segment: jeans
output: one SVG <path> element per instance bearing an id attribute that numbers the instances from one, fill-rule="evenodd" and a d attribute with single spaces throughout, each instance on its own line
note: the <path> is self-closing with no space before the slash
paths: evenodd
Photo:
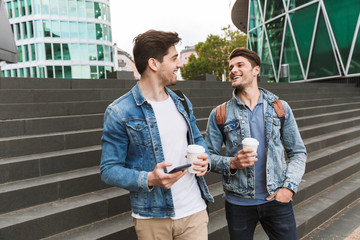
<path id="1" fill-rule="evenodd" d="M 225 207 L 226 211 L 226 216 L 230 238 L 232 240 L 252 240 L 254 235 L 255 228 L 259 220 L 270 240 L 297 240 L 296 226 L 292 203 L 284 203 L 274 200 L 265 204 L 254 206 L 242 206 L 234 205 L 226 201 Z"/>

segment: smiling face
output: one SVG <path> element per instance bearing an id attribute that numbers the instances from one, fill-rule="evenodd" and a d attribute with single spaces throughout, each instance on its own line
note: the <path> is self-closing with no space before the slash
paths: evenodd
<path id="1" fill-rule="evenodd" d="M 229 77 L 233 87 L 239 90 L 242 90 L 248 87 L 254 86 L 255 85 L 256 87 L 257 81 L 257 77 L 259 73 L 261 67 L 257 66 L 252 67 L 251 63 L 249 62 L 247 58 L 241 56 L 237 56 L 237 57 L 232 58 L 229 63 Z"/>
<path id="2" fill-rule="evenodd" d="M 165 86 L 168 86 L 176 84 L 177 80 L 177 73 L 178 69 L 182 66 L 178 57 L 178 53 L 175 47 L 176 46 L 171 46 L 169 49 L 167 54 L 163 57 L 163 61 L 161 62 L 156 60 L 158 65 L 158 73 L 157 73 L 161 83 Z"/>

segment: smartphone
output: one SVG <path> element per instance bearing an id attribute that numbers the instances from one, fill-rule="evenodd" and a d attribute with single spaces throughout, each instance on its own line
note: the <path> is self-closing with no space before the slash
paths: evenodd
<path id="1" fill-rule="evenodd" d="M 191 166 L 190 162 L 189 164 L 187 164 L 176 167 L 169 172 L 170 173 L 174 173 L 180 171 L 182 171 L 190 167 Z"/>

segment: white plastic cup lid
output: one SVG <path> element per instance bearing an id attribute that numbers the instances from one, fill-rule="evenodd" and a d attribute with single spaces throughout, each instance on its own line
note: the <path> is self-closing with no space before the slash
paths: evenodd
<path id="1" fill-rule="evenodd" d="M 254 138 L 246 138 L 244 139 L 243 139 L 242 143 L 243 145 L 252 146 L 258 146 L 259 144 L 259 142 Z"/>
<path id="2" fill-rule="evenodd" d="M 199 145 L 192 144 L 194 145 L 188 145 L 187 150 L 188 153 L 203 153 L 205 152 L 205 148 Z"/>

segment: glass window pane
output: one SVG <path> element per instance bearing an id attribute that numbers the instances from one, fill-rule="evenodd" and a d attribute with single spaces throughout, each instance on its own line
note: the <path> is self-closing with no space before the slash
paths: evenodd
<path id="1" fill-rule="evenodd" d="M 39 67 L 39 74 L 40 78 L 45 78 L 45 71 L 44 67 Z"/>
<path id="2" fill-rule="evenodd" d="M 31 0 L 27 0 L 27 5 L 28 9 L 27 7 L 28 13 L 28 15 L 32 15 L 32 5 Z"/>
<path id="3" fill-rule="evenodd" d="M 72 78 L 71 67 L 72 66 L 64 66 L 64 78 Z"/>
<path id="4" fill-rule="evenodd" d="M 20 77 L 24 77 L 24 70 L 25 69 L 21 68 L 19 70 L 19 75 Z"/>
<path id="5" fill-rule="evenodd" d="M 60 14 L 58 12 L 58 4 L 57 0 L 50 0 L 50 11 L 51 15 L 56 15 Z M 61 0 L 63 1 L 65 0 Z"/>
<path id="6" fill-rule="evenodd" d="M 19 62 L 23 62 L 23 55 L 22 46 L 18 46 L 17 49 L 18 47 L 19 61 Z"/>
<path id="7" fill-rule="evenodd" d="M 360 32 L 359 30 L 356 42 L 353 53 L 351 62 L 349 68 L 349 74 L 360 73 Z"/>
<path id="8" fill-rule="evenodd" d="M 101 8 L 102 18 L 103 20 L 107 20 L 108 21 L 107 11 L 106 6 L 106 4 L 102 3 L 100 4 Z"/>
<path id="9" fill-rule="evenodd" d="M 47 77 L 50 78 L 54 78 L 53 67 L 54 66 L 48 66 L 46 67 L 47 73 Z"/>
<path id="10" fill-rule="evenodd" d="M 104 61 L 104 54 L 103 45 L 97 45 L 97 55 L 98 61 Z"/>
<path id="11" fill-rule="evenodd" d="M 112 70 L 110 66 L 105 66 L 105 70 L 106 76 L 105 76 L 107 79 L 107 75 L 111 72 L 112 72 Z"/>
<path id="12" fill-rule="evenodd" d="M 71 37 L 73 39 L 78 38 L 78 23 L 76 22 L 70 22 L 70 39 Z"/>
<path id="13" fill-rule="evenodd" d="M 283 13 L 284 13 L 285 9 L 284 8 L 283 1 L 275 0 L 268 0 L 267 3 L 266 7 L 267 9 L 265 17 L 265 20 L 268 20 L 273 18 Z"/>
<path id="14" fill-rule="evenodd" d="M 41 0 L 33 0 L 34 2 L 34 13 L 36 14 L 40 14 L 40 4 Z"/>
<path id="15" fill-rule="evenodd" d="M 62 39 L 67 38 L 69 38 L 70 34 L 69 33 L 69 22 L 65 21 L 62 21 L 60 22 L 61 26 L 61 37 Z"/>
<path id="16" fill-rule="evenodd" d="M 272 63 L 271 58 L 269 51 L 268 44 L 266 37 L 264 37 L 264 40 L 262 52 L 261 63 L 260 76 L 266 76 L 268 82 L 275 82 L 275 75 L 274 75 Z"/>
<path id="17" fill-rule="evenodd" d="M 103 40 L 103 30 L 101 24 L 96 24 L 96 39 L 99 40 Z"/>
<path id="18" fill-rule="evenodd" d="M 263 35 L 262 27 L 258 27 L 258 28 L 250 32 L 249 33 L 250 41 L 247 42 L 250 44 L 251 50 L 255 51 L 258 55 L 259 56 L 261 56 L 262 45 L 262 41 Z"/>
<path id="19" fill-rule="evenodd" d="M 25 69 L 25 77 L 31 77 L 30 69 L 31 68 L 27 67 Z"/>
<path id="20" fill-rule="evenodd" d="M 260 11 L 258 3 L 258 0 L 251 0 L 250 3 L 250 11 L 249 24 L 249 28 L 250 30 L 260 25 L 262 22 Z"/>
<path id="21" fill-rule="evenodd" d="M 55 60 L 61 60 L 61 47 L 60 43 L 53 43 L 54 61 Z"/>
<path id="22" fill-rule="evenodd" d="M 78 23 L 79 29 L 79 38 L 82 39 L 87 39 L 87 26 L 86 22 L 80 22 Z"/>
<path id="23" fill-rule="evenodd" d="M 96 45 L 92 44 L 89 44 L 89 57 L 90 61 L 96 61 L 97 59 L 97 49 Z"/>
<path id="24" fill-rule="evenodd" d="M 332 28 L 341 56 L 344 65 L 346 65 L 348 60 L 349 54 L 355 31 L 356 24 L 359 16 L 360 8 L 360 0 L 349 0 L 343 1 L 335 0 L 324 0 L 325 5 Z"/>
<path id="25" fill-rule="evenodd" d="M 95 24 L 93 23 L 87 23 L 87 27 L 88 39 L 92 39 L 95 40 L 96 38 Z"/>
<path id="26" fill-rule="evenodd" d="M 315 0 L 291 0 L 290 3 L 289 10 L 290 8 L 290 10 L 305 4 L 311 2 Z"/>
<path id="27" fill-rule="evenodd" d="M 34 21 L 29 21 L 29 37 L 32 38 L 34 37 L 34 26 L 32 25 L 34 25 L 33 22 Z"/>
<path id="28" fill-rule="evenodd" d="M 109 41 L 109 36 L 108 25 L 104 24 L 102 25 L 103 27 L 103 34 L 104 38 L 103 39 L 107 41 Z"/>
<path id="29" fill-rule="evenodd" d="M 6 73 L 7 71 L 7 77 L 11 77 L 11 70 L 7 70 Z"/>
<path id="30" fill-rule="evenodd" d="M 90 67 L 87 65 L 83 65 L 82 64 L 81 69 L 82 78 L 86 78 L 86 79 L 90 78 Z"/>
<path id="31" fill-rule="evenodd" d="M 77 0 L 78 18 L 79 17 L 86 17 L 86 11 L 85 4 L 84 0 Z"/>
<path id="32" fill-rule="evenodd" d="M 87 61 L 89 60 L 88 45 L 86 44 L 80 44 L 80 51 L 81 61 Z"/>
<path id="33" fill-rule="evenodd" d="M 275 67 L 276 75 L 279 67 L 280 56 L 281 46 L 284 28 L 284 23 L 285 17 L 281 17 L 267 24 L 266 25 L 267 34 L 268 34 L 270 48 Z"/>
<path id="34" fill-rule="evenodd" d="M 101 12 L 100 3 L 96 2 L 94 2 L 94 6 L 95 18 L 97 19 L 101 19 Z"/>
<path id="35" fill-rule="evenodd" d="M 284 42 L 284 47 L 282 60 L 282 64 L 289 64 L 289 69 L 290 81 L 301 80 L 305 79 L 304 78 L 301 69 L 300 64 L 293 39 L 291 33 L 289 26 L 290 25 L 287 25 L 285 37 Z M 279 77 L 279 82 L 288 82 L 288 78 L 283 79 Z"/>
<path id="36" fill-rule="evenodd" d="M 62 48 L 63 58 L 61 59 L 66 60 L 71 60 L 69 48 L 69 45 L 67 44 L 62 44 Z"/>
<path id="37" fill-rule="evenodd" d="M 38 76 L 37 75 L 37 71 L 36 67 L 32 67 L 32 77 L 37 78 Z"/>
<path id="38" fill-rule="evenodd" d="M 43 29 L 41 20 L 35 20 L 35 27 L 36 33 L 36 37 L 43 37 Z"/>
<path id="39" fill-rule="evenodd" d="M 19 5 L 18 0 L 14 0 L 14 5 L 15 17 L 19 17 Z"/>
<path id="40" fill-rule="evenodd" d="M 51 43 L 45 43 L 45 50 L 46 56 L 46 60 L 50 60 L 54 59 L 52 57 L 52 50 Z"/>
<path id="41" fill-rule="evenodd" d="M 75 16 L 73 17 L 77 16 L 76 6 L 77 4 L 76 5 L 76 0 L 68 0 L 68 6 L 69 12 L 69 16 Z"/>
<path id="42" fill-rule="evenodd" d="M 13 69 L 13 77 L 17 77 L 18 76 L 17 71 L 17 69 Z"/>
<path id="43" fill-rule="evenodd" d="M 21 24 L 17 23 L 15 25 L 16 36 L 17 40 L 20 40 L 21 38 L 21 34 L 20 25 Z"/>
<path id="44" fill-rule="evenodd" d="M 80 61 L 80 44 L 76 43 L 72 43 L 71 45 L 70 43 L 70 52 L 71 60 Z"/>
<path id="45" fill-rule="evenodd" d="M 24 45 L 24 51 L 23 55 L 24 57 L 24 61 L 27 62 L 29 61 L 29 52 L 28 45 Z"/>
<path id="46" fill-rule="evenodd" d="M 105 45 L 104 48 L 104 60 L 107 61 L 111 61 L 110 52 L 110 47 Z"/>
<path id="47" fill-rule="evenodd" d="M 50 29 L 51 29 L 50 21 L 48 20 L 44 20 L 43 23 L 44 37 L 51 37 L 51 33 Z"/>
<path id="48" fill-rule="evenodd" d="M 52 37 L 55 38 L 60 38 L 60 22 L 58 21 L 51 21 L 51 25 Z"/>
<path id="49" fill-rule="evenodd" d="M 94 3 L 91 1 L 86 1 L 86 17 L 89 18 L 94 18 L 94 8 L 93 10 Z"/>
<path id="50" fill-rule="evenodd" d="M 31 60 L 34 61 L 36 60 L 36 55 L 35 44 L 31 44 Z"/>
<path id="51" fill-rule="evenodd" d="M 59 12 L 61 16 L 67 16 L 68 14 L 67 5 L 67 1 L 61 0 L 59 2 Z"/>
<path id="52" fill-rule="evenodd" d="M 26 14 L 25 0 L 20 0 L 20 5 L 21 7 L 20 8 L 21 16 L 25 16 Z"/>
<path id="53" fill-rule="evenodd" d="M 26 23 L 28 22 L 22 22 L 21 25 L 22 23 L 23 37 L 25 39 L 29 38 L 28 37 L 27 24 Z"/>
<path id="54" fill-rule="evenodd" d="M 76 66 L 71 66 L 72 77 L 75 78 L 82 78 L 81 75 L 81 66 L 75 65 Z"/>
<path id="55" fill-rule="evenodd" d="M 37 59 L 40 60 L 45 60 L 44 46 L 43 43 L 38 43 L 36 44 L 37 52 Z"/>
<path id="56" fill-rule="evenodd" d="M 42 14 L 49 14 L 49 0 L 41 0 L 42 6 L 41 4 L 42 8 L 41 8 L 42 10 Z"/>
<path id="57" fill-rule="evenodd" d="M 13 11 L 11 2 L 8 2 L 7 4 L 7 8 L 8 18 L 12 18 L 13 16 Z"/>
<path id="58" fill-rule="evenodd" d="M 63 78 L 62 66 L 55 66 L 55 77 L 58 78 Z"/>
<path id="59" fill-rule="evenodd" d="M 99 66 L 99 78 L 101 79 L 105 78 L 105 73 L 104 66 Z"/>
<path id="60" fill-rule="evenodd" d="M 335 76 L 339 75 L 337 64 L 331 44 L 326 25 L 322 12 L 320 12 L 319 20 L 317 28 L 315 40 L 314 41 L 313 52 L 311 56 L 311 59 L 308 78 L 319 78 L 329 76 Z"/>

